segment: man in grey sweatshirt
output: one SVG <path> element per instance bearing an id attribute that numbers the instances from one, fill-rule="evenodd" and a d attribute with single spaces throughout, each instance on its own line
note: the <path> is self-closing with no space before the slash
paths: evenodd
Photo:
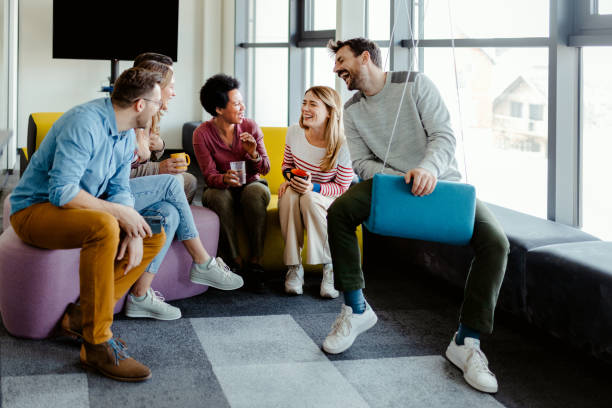
<path id="1" fill-rule="evenodd" d="M 328 234 L 334 271 L 336 288 L 344 293 L 345 305 L 323 344 L 323 349 L 331 354 L 341 353 L 350 347 L 358 335 L 372 327 L 377 321 L 376 315 L 363 296 L 364 280 L 355 228 L 369 217 L 372 195 L 372 177 L 382 171 L 384 157 L 389 150 L 384 172 L 403 176 L 407 184 L 412 182 L 412 193 L 416 196 L 426 196 L 435 189 L 437 180 L 457 181 L 461 179 L 455 158 L 455 140 L 448 111 L 436 87 L 425 75 L 415 72 L 384 72 L 381 67 L 380 50 L 376 44 L 362 37 L 346 41 L 329 42 L 328 46 L 335 55 L 334 71 L 346 84 L 349 90 L 358 90 L 345 105 L 344 125 L 354 170 L 362 181 L 352 187 L 334 202 L 328 211 Z M 497 392 L 498 386 L 495 376 L 488 368 L 488 362 L 479 345 L 480 333 L 492 333 L 494 312 L 507 261 L 509 243 L 499 223 L 485 205 L 477 200 L 473 238 L 470 243 L 475 253 L 466 284 L 458 328 L 446 351 L 447 358 L 463 371 L 466 382 L 482 392 Z M 391 135 L 398 110 L 400 106 L 395 133 L 391 141 Z"/>

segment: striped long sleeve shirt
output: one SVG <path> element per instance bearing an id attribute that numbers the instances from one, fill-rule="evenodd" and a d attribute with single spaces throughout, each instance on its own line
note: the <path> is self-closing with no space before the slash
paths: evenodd
<path id="1" fill-rule="evenodd" d="M 282 168 L 283 173 L 288 169 L 297 168 L 311 173 L 311 181 L 314 185 L 314 190 L 325 196 L 336 197 L 345 192 L 349 187 L 353 177 L 353 172 L 348 147 L 345 142 L 341 147 L 337 159 L 335 167 L 327 172 L 321 171 L 320 164 L 326 152 L 325 148 L 313 146 L 307 140 L 305 136 L 304 131 L 299 125 L 293 125 L 288 128 L 286 139 Z"/>

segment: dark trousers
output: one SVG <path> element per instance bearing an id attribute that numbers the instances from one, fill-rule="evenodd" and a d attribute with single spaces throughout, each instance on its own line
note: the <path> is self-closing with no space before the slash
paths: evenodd
<path id="1" fill-rule="evenodd" d="M 219 216 L 220 224 L 220 254 L 228 260 L 234 260 L 240 256 L 238 245 L 236 218 L 237 212 L 242 214 L 250 246 L 250 257 L 262 258 L 266 231 L 267 207 L 271 198 L 270 192 L 266 183 L 261 181 L 254 181 L 243 186 L 224 189 L 209 188 L 205 189 L 202 198 L 203 205 L 209 208 Z"/>
<path id="2" fill-rule="evenodd" d="M 484 333 L 491 333 L 493 328 L 494 312 L 500 288 L 504 277 L 509 249 L 509 243 L 501 226 L 495 217 L 483 203 L 477 200 L 475 217 L 474 232 L 470 244 L 475 253 L 466 282 L 464 298 L 460 314 L 460 322 L 469 327 Z M 355 184 L 345 193 L 334 201 L 328 211 L 328 236 L 334 270 L 335 285 L 338 290 L 345 291 L 365 288 L 363 272 L 361 268 L 359 247 L 355 232 L 358 225 L 365 221 L 369 216 L 372 196 L 372 179 Z"/>

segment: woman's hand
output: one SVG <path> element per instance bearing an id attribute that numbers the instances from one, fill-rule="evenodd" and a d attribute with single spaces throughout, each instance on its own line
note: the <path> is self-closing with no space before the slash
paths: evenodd
<path id="1" fill-rule="evenodd" d="M 289 182 L 292 189 L 298 193 L 303 194 L 314 189 L 311 180 L 311 176 L 310 172 L 307 172 L 308 176 L 306 179 L 300 178 L 302 177 L 293 176 Z"/>
<path id="2" fill-rule="evenodd" d="M 245 152 L 249 154 L 252 159 L 256 159 L 259 157 L 256 149 L 257 143 L 255 139 L 251 134 L 247 132 L 243 132 L 240 136 L 241 144 L 242 142 L 242 147 Z"/>
<path id="3" fill-rule="evenodd" d="M 160 138 L 158 134 L 150 134 L 149 139 L 149 147 L 150 151 L 154 152 L 158 152 L 163 150 L 164 148 L 164 143 L 162 139 Z"/>
<path id="4" fill-rule="evenodd" d="M 231 187 L 237 187 L 241 186 L 240 179 L 239 179 L 237 171 L 229 169 L 223 176 L 223 182 L 227 185 Z"/>
<path id="5" fill-rule="evenodd" d="M 151 155 L 149 147 L 149 143 L 150 141 L 149 137 L 144 129 L 135 129 L 136 136 L 137 152 L 139 158 L 139 162 L 143 163 L 149 160 Z"/>
<path id="6" fill-rule="evenodd" d="M 286 182 L 283 182 L 279 187 L 278 191 L 278 195 L 279 199 L 283 196 L 290 184 L 287 180 Z"/>

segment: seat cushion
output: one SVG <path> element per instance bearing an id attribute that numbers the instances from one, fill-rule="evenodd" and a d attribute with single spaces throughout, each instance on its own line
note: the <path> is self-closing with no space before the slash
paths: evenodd
<path id="1" fill-rule="evenodd" d="M 526 298 L 527 314 L 529 321 L 558 337 L 569 339 L 576 346 L 589 349 L 593 354 L 612 358 L 612 242 L 591 241 L 550 245 L 534 249 L 527 253 Z"/>

